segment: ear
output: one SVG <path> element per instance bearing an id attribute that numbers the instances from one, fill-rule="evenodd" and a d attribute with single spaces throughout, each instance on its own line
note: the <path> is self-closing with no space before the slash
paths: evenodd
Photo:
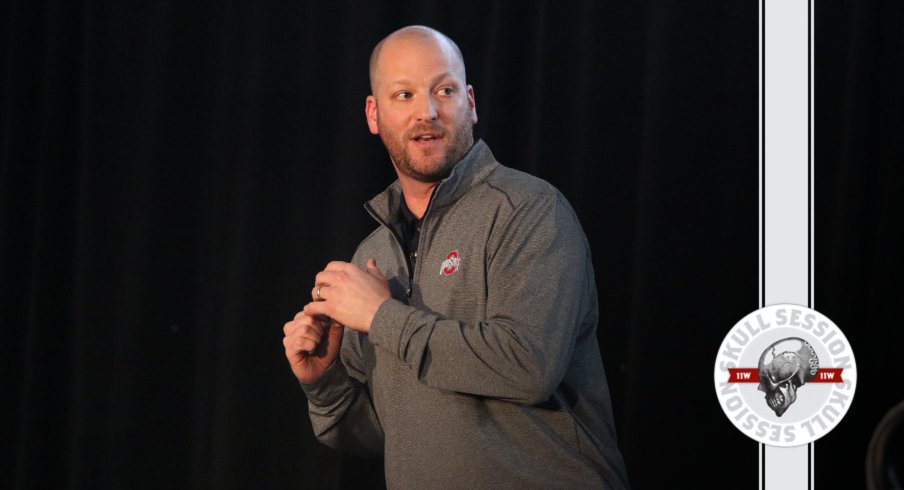
<path id="1" fill-rule="evenodd" d="M 379 130 L 377 122 L 377 105 L 375 97 L 371 95 L 366 97 L 365 111 L 366 117 L 369 129 L 371 133 L 375 135 L 379 134 Z"/>
<path id="2" fill-rule="evenodd" d="M 476 124 L 478 120 L 476 109 L 476 104 L 473 86 L 467 84 L 467 95 L 470 112 L 471 121 Z"/>

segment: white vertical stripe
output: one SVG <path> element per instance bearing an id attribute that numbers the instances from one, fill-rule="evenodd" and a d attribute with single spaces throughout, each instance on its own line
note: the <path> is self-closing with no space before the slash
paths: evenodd
<path id="1" fill-rule="evenodd" d="M 761 0 L 760 84 L 761 194 L 760 223 L 761 307 L 782 302 L 810 306 L 811 262 L 811 168 L 810 153 L 812 149 L 809 128 L 812 105 L 810 89 L 810 40 L 809 25 L 811 12 L 809 0 Z M 780 489 L 807 489 L 811 481 L 810 447 L 806 445 L 790 448 L 766 447 L 761 450 L 760 473 L 760 488 L 771 490 Z"/>
<path id="2" fill-rule="evenodd" d="M 815 65 L 815 32 L 816 28 L 815 17 L 815 4 L 814 0 L 809 0 L 809 91 L 809 122 L 808 126 L 809 132 L 809 159 L 808 163 L 809 169 L 809 201 L 808 205 L 809 211 L 809 286 L 808 290 L 809 298 L 809 307 L 815 310 L 815 179 Z M 810 449 L 809 468 L 809 490 L 815 489 L 815 441 L 808 445 Z"/>

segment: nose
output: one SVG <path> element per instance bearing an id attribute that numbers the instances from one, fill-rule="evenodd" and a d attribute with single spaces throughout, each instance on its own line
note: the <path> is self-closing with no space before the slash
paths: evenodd
<path id="1" fill-rule="evenodd" d="M 427 95 L 426 97 L 422 97 L 420 103 L 417 108 L 417 117 L 418 121 L 437 120 L 437 103 L 431 95 Z"/>

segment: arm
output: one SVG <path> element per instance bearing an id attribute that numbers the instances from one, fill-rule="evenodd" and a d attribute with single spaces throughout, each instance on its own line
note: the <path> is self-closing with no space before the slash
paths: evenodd
<path id="1" fill-rule="evenodd" d="M 577 336 L 585 328 L 595 328 L 596 316 L 592 268 L 586 239 L 570 207 L 554 194 L 522 204 L 513 211 L 511 218 L 492 233 L 487 269 L 487 300 L 486 321 L 470 324 L 409 306 L 394 300 L 384 301 L 374 317 L 370 332 L 371 342 L 394 353 L 416 371 L 421 381 L 437 388 L 531 404 L 542 403 L 548 399 L 562 380 L 571 358 Z"/>
<path id="2" fill-rule="evenodd" d="M 494 230 L 488 246 L 486 320 L 474 325 L 407 305 L 390 297 L 385 279 L 371 260 L 364 269 L 348 263 L 332 262 L 317 277 L 317 282 L 330 285 L 322 291 L 325 299 L 304 306 L 308 315 L 328 315 L 352 329 L 369 333 L 370 342 L 393 353 L 418 373 L 419 380 L 432 387 L 529 404 L 544 403 L 559 385 L 569 364 L 577 335 L 595 327 L 596 315 L 592 268 L 586 239 L 571 208 L 554 192 L 522 203 Z"/>
<path id="3" fill-rule="evenodd" d="M 344 327 L 340 324 L 321 319 L 299 312 L 292 321 L 285 323 L 283 342 L 291 368 L 306 394 L 309 402 L 309 411 L 315 436 L 322 442 L 331 447 L 361 454 L 382 454 L 382 431 L 371 402 L 360 367 L 360 352 L 356 352 L 349 338 L 357 336 L 353 331 L 344 336 Z"/>
<path id="4" fill-rule="evenodd" d="M 311 383 L 301 383 L 309 402 L 309 413 L 314 433 L 318 440 L 329 447 L 361 455 L 379 456 L 383 454 L 383 432 L 371 399 L 361 361 L 361 353 L 357 346 L 357 333 L 348 330 L 342 340 L 341 359 L 333 362 L 325 371 L 320 379 Z"/>

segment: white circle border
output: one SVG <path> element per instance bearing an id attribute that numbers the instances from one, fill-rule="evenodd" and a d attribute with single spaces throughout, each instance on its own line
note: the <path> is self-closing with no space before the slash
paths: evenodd
<path id="1" fill-rule="evenodd" d="M 826 435 L 843 419 L 853 401 L 857 380 L 856 362 L 852 348 L 840 328 L 826 316 L 813 309 L 791 303 L 781 303 L 767 306 L 751 312 L 736 323 L 728 332 L 719 347 L 714 368 L 714 384 L 720 407 L 735 427 L 744 434 L 752 439 L 769 446 L 790 447 L 811 443 Z M 821 361 L 820 367 L 836 368 L 835 361 L 842 361 L 842 383 L 831 383 L 831 393 L 828 400 L 815 412 L 805 417 L 802 422 L 782 423 L 779 417 L 762 417 L 751 409 L 741 393 L 740 383 L 728 383 L 729 375 L 728 368 L 756 368 L 757 366 L 738 365 L 738 361 L 745 355 L 743 346 L 737 346 L 732 337 L 740 329 L 747 329 L 740 332 L 752 338 L 761 335 L 769 336 L 768 329 L 785 331 L 789 328 L 800 328 L 801 336 L 821 341 L 823 350 L 831 352 L 826 343 L 837 345 L 836 341 L 841 340 L 844 350 L 839 351 L 840 357 L 832 357 L 830 362 Z M 783 324 L 778 312 L 789 312 L 799 311 L 797 324 L 791 324 L 791 317 L 786 317 Z M 824 326 L 824 333 L 817 335 L 809 332 L 816 325 Z M 806 328 L 800 321 L 802 317 L 810 319 L 810 328 Z M 749 347 L 749 341 L 744 344 Z"/>

